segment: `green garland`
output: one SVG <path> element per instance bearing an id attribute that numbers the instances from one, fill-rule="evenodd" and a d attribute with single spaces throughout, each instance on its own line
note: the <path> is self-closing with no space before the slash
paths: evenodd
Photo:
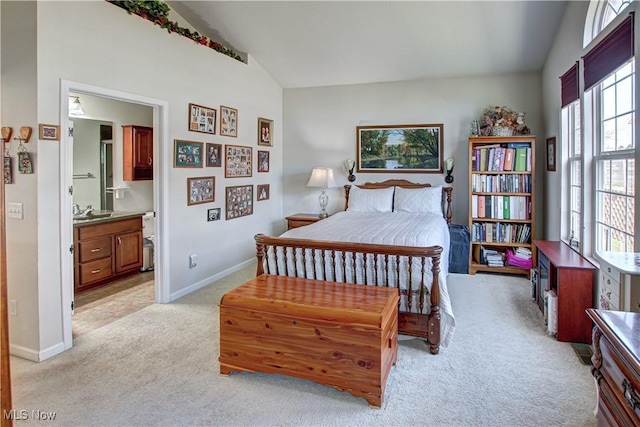
<path id="1" fill-rule="evenodd" d="M 176 33 L 193 40 L 197 43 L 205 46 L 239 61 L 244 62 L 241 56 L 231 49 L 202 35 L 197 32 L 193 32 L 186 28 L 180 27 L 177 22 L 169 21 L 168 14 L 170 10 L 169 6 L 164 2 L 157 0 L 126 0 L 122 1 L 106 0 L 107 2 L 124 9 L 130 14 L 134 14 L 150 21 L 171 33 Z"/>

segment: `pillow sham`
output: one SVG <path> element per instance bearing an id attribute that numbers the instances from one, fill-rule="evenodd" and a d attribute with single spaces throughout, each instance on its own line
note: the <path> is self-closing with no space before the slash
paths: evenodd
<path id="1" fill-rule="evenodd" d="M 368 212 L 392 212 L 393 204 L 394 187 L 392 187 L 381 189 L 362 189 L 356 186 L 351 186 L 349 193 L 349 199 L 347 209 L 347 211 Z"/>
<path id="2" fill-rule="evenodd" d="M 430 213 L 442 215 L 442 185 L 438 186 L 421 188 L 408 188 L 396 187 L 394 197 L 394 212 Z"/>

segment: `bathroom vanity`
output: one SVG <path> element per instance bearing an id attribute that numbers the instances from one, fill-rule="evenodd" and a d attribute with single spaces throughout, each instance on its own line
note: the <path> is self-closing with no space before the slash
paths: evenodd
<path id="1" fill-rule="evenodd" d="M 138 272 L 142 264 L 143 256 L 142 219 L 143 213 L 121 213 L 115 212 L 108 216 L 74 220 L 74 288 L 77 293 L 103 286 L 122 276 Z"/>

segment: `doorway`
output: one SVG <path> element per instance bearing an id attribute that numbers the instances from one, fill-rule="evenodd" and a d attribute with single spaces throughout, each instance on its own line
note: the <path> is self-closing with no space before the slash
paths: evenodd
<path id="1" fill-rule="evenodd" d="M 68 249 L 73 246 L 73 215 L 72 211 L 73 199 L 73 132 L 70 123 L 72 119 L 67 115 L 70 93 L 102 98 L 106 100 L 115 101 L 149 107 L 153 110 L 152 116 L 154 135 L 153 142 L 154 152 L 153 179 L 152 189 L 153 195 L 153 210 L 156 214 L 155 219 L 155 262 L 157 266 L 154 270 L 154 301 L 158 303 L 166 303 L 170 302 L 168 281 L 163 278 L 169 277 L 169 263 L 166 257 L 167 251 L 163 250 L 167 242 L 166 221 L 162 212 L 167 212 L 167 200 L 164 193 L 168 183 L 165 170 L 170 161 L 167 160 L 171 150 L 167 149 L 166 124 L 168 120 L 168 102 L 138 95 L 69 81 L 62 81 L 61 96 L 61 128 L 70 130 L 62 133 L 60 156 L 62 190 L 60 204 L 60 224 L 62 248 L 61 254 L 62 282 L 63 340 L 65 350 L 73 346 L 72 318 L 73 290 L 74 283 L 73 279 L 74 257 Z M 113 146 L 111 156 L 114 157 Z"/>

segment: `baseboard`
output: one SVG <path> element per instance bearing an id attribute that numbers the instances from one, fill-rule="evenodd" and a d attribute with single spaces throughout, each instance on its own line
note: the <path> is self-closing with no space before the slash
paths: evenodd
<path id="1" fill-rule="evenodd" d="M 21 358 L 35 362 L 39 362 L 43 361 L 63 352 L 65 350 L 64 343 L 61 342 L 42 351 L 38 351 L 14 344 L 10 344 L 10 354 Z"/>
<path id="2" fill-rule="evenodd" d="M 217 280 L 221 279 L 246 267 L 252 263 L 256 261 L 254 257 L 214 275 L 200 281 L 192 285 L 178 291 L 174 293 L 170 294 L 170 303 L 193 292 L 206 286 Z"/>

